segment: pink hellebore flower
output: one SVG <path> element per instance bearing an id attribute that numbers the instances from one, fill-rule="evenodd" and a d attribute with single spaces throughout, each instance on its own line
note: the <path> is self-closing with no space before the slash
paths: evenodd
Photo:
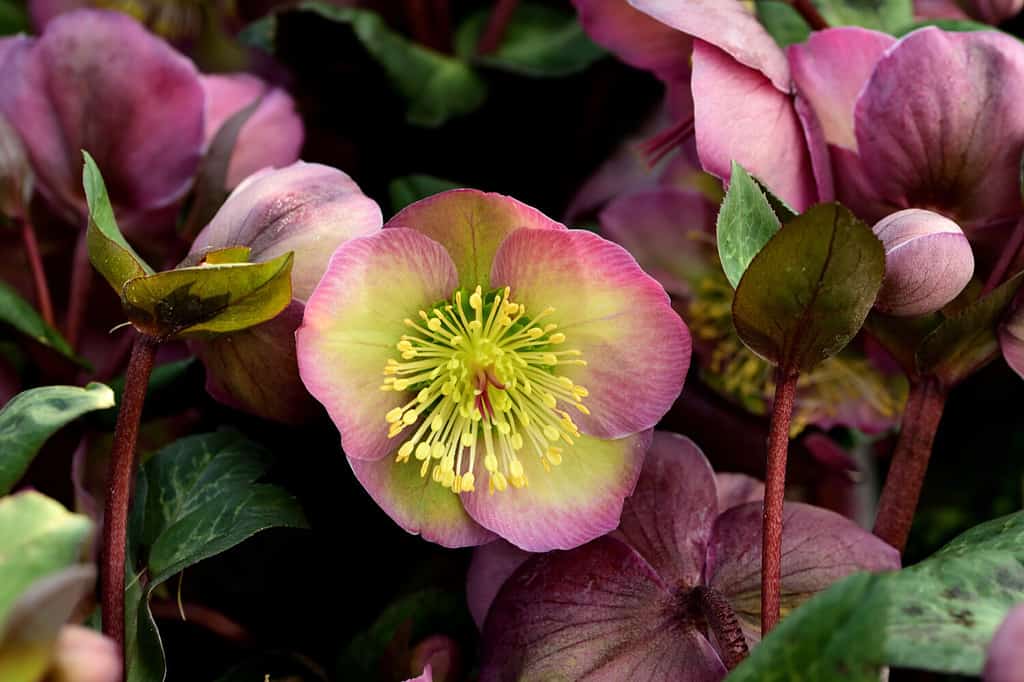
<path id="1" fill-rule="evenodd" d="M 379 231 L 383 220 L 378 205 L 364 194 L 350 177 L 335 168 L 300 161 L 280 170 L 265 169 L 249 177 L 236 188 L 206 228 L 198 235 L 184 264 L 197 265 L 208 252 L 233 246 L 249 246 L 251 262 L 267 261 L 290 251 L 296 253 L 292 273 L 293 301 L 278 317 L 254 328 L 209 340 L 189 342 L 207 369 L 207 389 L 217 400 L 263 417 L 288 422 L 299 422 L 316 412 L 316 405 L 302 386 L 296 362 L 294 332 L 302 320 L 303 308 L 326 269 L 332 252 L 345 241 Z"/>
<path id="2" fill-rule="evenodd" d="M 508 196 L 455 189 L 415 203 L 394 216 L 380 233 L 345 243 L 335 252 L 327 272 L 309 300 L 297 340 L 300 374 L 308 389 L 329 410 L 356 476 L 379 505 L 404 528 L 445 546 L 478 545 L 500 536 L 531 552 L 578 546 L 616 527 L 624 499 L 634 487 L 654 426 L 680 393 L 690 358 L 690 335 L 660 286 L 622 248 L 587 231 L 569 229 Z"/>
<path id="3" fill-rule="evenodd" d="M 613 533 L 574 550 L 533 556 L 520 565 L 487 546 L 479 549 L 471 568 L 469 597 L 474 614 L 486 613 L 481 682 L 509 679 L 546 679 L 552 675 L 578 680 L 678 680 L 717 682 L 725 677 L 727 656 L 708 629 L 701 611 L 705 601 L 724 603 L 734 612 L 748 645 L 759 642 L 761 501 L 761 485 L 741 475 L 716 476 L 697 446 L 685 437 L 658 432 L 634 492 L 624 505 L 621 526 Z M 839 579 L 859 570 L 886 570 L 899 568 L 899 553 L 847 519 L 829 511 L 798 503 L 788 503 L 784 513 L 782 588 L 784 614 Z M 491 582 L 512 574 L 500 589 Z"/>

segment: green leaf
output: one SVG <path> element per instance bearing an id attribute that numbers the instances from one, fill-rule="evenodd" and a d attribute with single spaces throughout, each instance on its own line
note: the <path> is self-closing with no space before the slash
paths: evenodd
<path id="1" fill-rule="evenodd" d="M 231 263 L 181 268 L 131 280 L 125 284 L 123 294 L 125 312 L 133 324 L 143 333 L 159 338 L 210 336 L 242 330 L 272 319 L 288 305 L 292 297 L 290 273 L 295 255 L 291 252 L 262 263 Z"/>
<path id="2" fill-rule="evenodd" d="M 991 25 L 976 21 L 964 19 L 931 19 L 922 21 L 916 21 L 904 26 L 893 34 L 899 38 L 923 27 L 933 26 L 937 27 L 944 31 L 953 32 L 994 31 L 999 30 Z"/>
<path id="3" fill-rule="evenodd" d="M 69 386 L 49 386 L 30 389 L 15 396 L 0 411 L 0 494 L 7 494 L 23 476 L 29 465 L 47 439 L 65 425 L 85 413 L 114 406 L 114 392 L 108 387 L 99 383 L 91 383 L 84 388 Z"/>
<path id="4" fill-rule="evenodd" d="M 809 26 L 796 9 L 789 4 L 778 0 L 759 0 L 756 5 L 756 10 L 758 19 L 768 32 L 783 49 L 790 45 L 805 42 L 809 36 L 811 31 Z"/>
<path id="5" fill-rule="evenodd" d="M 28 32 L 30 28 L 27 14 L 21 3 L 16 2 L 12 0 L 0 0 L 0 35 L 6 36 L 24 32 Z"/>
<path id="6" fill-rule="evenodd" d="M 502 41 L 496 50 L 489 54 L 479 56 L 477 48 L 490 16 L 490 9 L 484 9 L 471 15 L 456 31 L 455 52 L 464 60 L 523 75 L 535 77 L 562 77 L 583 71 L 607 53 L 587 37 L 575 15 L 549 6 L 536 3 L 520 3 L 508 23 Z"/>
<path id="7" fill-rule="evenodd" d="M 13 288 L 0 281 L 0 321 L 9 325 L 18 331 L 80 365 L 87 367 L 89 363 L 75 355 L 74 351 L 60 333 L 46 323 L 31 304 L 20 296 Z"/>
<path id="8" fill-rule="evenodd" d="M 415 174 L 394 179 L 389 184 L 389 195 L 393 211 L 396 213 L 406 206 L 419 200 L 447 190 L 459 188 L 465 186 L 448 180 L 429 175 Z"/>
<path id="9" fill-rule="evenodd" d="M 857 219 L 845 208 L 837 204 L 822 204 L 787 222 L 752 260 L 738 285 L 733 303 L 733 321 L 740 338 L 753 352 L 789 371 L 805 371 L 843 349 L 860 329 L 881 287 L 885 266 L 884 249 L 869 227 Z"/>
<path id="10" fill-rule="evenodd" d="M 950 315 L 943 315 L 942 320 L 922 341 L 916 352 L 917 371 L 923 375 L 935 375 L 948 386 L 955 385 L 999 355 L 998 325 L 1024 281 L 1024 273 L 1019 273 L 985 296 Z"/>
<path id="11" fill-rule="evenodd" d="M 885 32 L 894 33 L 904 28 L 913 21 L 913 0 L 812 0 L 830 26 L 860 26 Z"/>
<path id="12" fill-rule="evenodd" d="M 719 256 L 726 275 L 731 285 L 737 287 L 744 273 L 753 259 L 779 229 L 779 221 L 768 200 L 752 177 L 737 163 L 733 161 L 729 188 L 720 208 L 717 220 L 717 240 Z"/>
<path id="13" fill-rule="evenodd" d="M 30 491 L 0 498 L 0 623 L 4 623 L 23 592 L 38 580 L 77 563 L 85 542 L 89 539 L 93 524 L 87 517 L 69 512 L 61 504 L 36 492 Z"/>
<path id="14" fill-rule="evenodd" d="M 84 163 L 83 176 L 83 183 L 89 209 L 89 222 L 87 236 L 87 243 L 90 261 L 120 297 L 124 283 L 131 279 L 153 274 L 153 270 L 134 250 L 127 242 L 119 230 L 101 173 L 90 154 L 83 150 Z"/>
<path id="15" fill-rule="evenodd" d="M 160 450 L 143 467 L 137 480 L 129 527 L 130 570 L 126 586 L 126 644 L 129 682 L 163 680 L 166 672 L 162 644 L 148 604 L 154 589 L 183 569 L 230 549 L 261 530 L 277 527 L 305 528 L 307 524 L 299 503 L 282 488 L 258 482 L 272 465 L 272 455 L 260 446 L 233 432 L 218 432 L 184 438 Z"/>
<path id="16" fill-rule="evenodd" d="M 341 7 L 319 2 L 302 2 L 295 8 L 313 12 L 333 21 L 350 25 L 362 44 L 384 69 L 395 88 L 408 102 L 407 119 L 411 124 L 428 127 L 438 127 L 451 118 L 475 111 L 483 103 L 486 96 L 486 84 L 467 64 L 455 58 L 442 54 L 410 41 L 387 26 L 381 17 L 369 10 L 351 7 Z"/>

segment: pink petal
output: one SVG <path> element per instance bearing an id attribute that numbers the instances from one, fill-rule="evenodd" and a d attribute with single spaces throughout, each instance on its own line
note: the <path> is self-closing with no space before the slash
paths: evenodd
<path id="1" fill-rule="evenodd" d="M 496 682 L 500 680 L 584 680 L 598 682 L 685 680 L 695 682 L 717 682 L 725 676 L 725 669 L 709 642 L 690 625 L 678 623 L 667 608 L 672 597 L 647 564 L 628 546 L 611 538 L 602 538 L 579 549 L 536 556 L 519 569 L 498 595 L 485 625 L 480 682 Z"/>
<path id="2" fill-rule="evenodd" d="M 817 188 L 803 128 L 790 95 L 780 91 L 760 72 L 742 65 L 720 49 L 702 41 L 695 41 L 692 85 L 695 107 L 695 127 L 698 152 L 705 170 L 725 180 L 729 178 L 732 162 L 736 161 L 797 210 L 801 211 L 817 201 Z"/>
<path id="3" fill-rule="evenodd" d="M 513 301 L 524 304 L 528 313 L 554 307 L 550 318 L 566 336 L 565 348 L 580 350 L 587 366 L 568 366 L 561 373 L 590 391 L 584 402 L 591 414 L 573 414 L 583 432 L 604 438 L 616 438 L 654 427 L 680 393 L 689 364 L 691 349 L 690 335 L 684 323 L 672 309 L 663 288 L 647 275 L 623 248 L 586 231 L 521 230 L 508 236 L 495 257 L 490 282 L 495 287 L 510 286 Z"/>
<path id="4" fill-rule="evenodd" d="M 713 45 L 728 54 L 739 63 L 760 72 L 771 81 L 778 90 L 788 93 L 791 89 L 789 68 L 784 54 L 773 39 L 758 21 L 754 14 L 738 0 L 629 0 L 630 4 L 665 24 Z"/>
<path id="5" fill-rule="evenodd" d="M 635 257 L 642 268 L 660 282 L 669 293 L 684 297 L 691 293 L 691 283 L 710 273 L 714 259 L 714 231 L 717 209 L 705 196 L 697 192 L 664 187 L 630 193 L 613 200 L 600 214 L 600 225 L 605 235 L 623 246 Z"/>
<path id="6" fill-rule="evenodd" d="M 433 682 L 432 666 L 428 664 L 428 665 L 424 667 L 423 671 L 420 675 L 409 679 L 405 682 Z"/>
<path id="7" fill-rule="evenodd" d="M 465 511 L 458 495 L 434 482 L 429 475 L 421 476 L 419 462 L 414 460 L 400 464 L 390 457 L 372 461 L 350 458 L 349 462 L 358 480 L 382 510 L 407 532 L 420 535 L 426 540 L 451 548 L 481 545 L 493 541 L 495 534 L 476 523 Z"/>
<path id="8" fill-rule="evenodd" d="M 178 199 L 189 187 L 202 150 L 204 95 L 193 64 L 123 13 L 80 9 L 52 20 L 43 36 L 19 59 L 8 59 L 4 69 L 13 77 L 0 95 L 0 107 L 21 134 L 37 174 L 40 191 L 77 224 L 86 210 L 81 186 L 82 148 L 92 153 L 102 171 L 113 202 L 121 217 L 162 207 Z"/>
<path id="9" fill-rule="evenodd" d="M 854 131 L 854 109 L 857 98 L 883 53 L 896 42 L 895 38 L 882 33 L 858 27 L 843 27 L 814 32 L 805 43 L 790 46 L 787 51 L 795 85 L 800 96 L 809 102 L 821 124 L 828 143 L 856 151 L 857 146 Z"/>
<path id="10" fill-rule="evenodd" d="M 1024 677 L 1024 604 L 1018 604 L 1011 610 L 997 630 L 988 648 L 987 658 L 982 676 L 985 682 L 1020 682 Z"/>
<path id="11" fill-rule="evenodd" d="M 122 678 L 122 653 L 114 640 L 88 627 L 77 625 L 64 625 L 60 630 L 58 638 L 55 644 L 51 671 L 47 678 L 59 682 L 119 682 Z"/>
<path id="12" fill-rule="evenodd" d="M 914 0 L 914 14 L 916 19 L 969 19 L 968 15 L 965 13 L 956 0 Z"/>
<path id="13" fill-rule="evenodd" d="M 718 499 L 717 507 L 720 513 L 737 506 L 751 502 L 757 502 L 763 499 L 764 493 L 764 484 L 760 481 L 745 474 L 731 473 L 716 473 L 715 476 Z"/>
<path id="14" fill-rule="evenodd" d="M 614 53 L 626 63 L 638 68 L 653 71 L 662 81 L 688 76 L 692 38 L 634 8 L 625 0 L 573 0 L 582 26 L 591 39 Z"/>
<path id="15" fill-rule="evenodd" d="M 782 592 L 783 608 L 788 611 L 845 576 L 861 570 L 880 571 L 899 569 L 900 565 L 899 552 L 839 514 L 806 504 L 786 502 L 784 509 L 782 540 Z M 760 590 L 762 502 L 753 502 L 727 510 L 716 520 L 708 555 L 706 573 L 707 584 L 725 594 L 734 608 L 750 641 L 760 640 Z"/>
<path id="16" fill-rule="evenodd" d="M 533 555 L 503 540 L 497 540 L 475 549 L 468 569 L 466 590 L 468 606 L 475 623 L 482 631 L 487 614 L 501 588 L 517 569 Z"/>
<path id="17" fill-rule="evenodd" d="M 901 208 L 924 207 L 945 213 L 965 226 L 1020 213 L 1019 166 L 1024 137 L 1024 110 L 1018 105 L 1024 96 L 1024 47 L 1015 38 L 993 32 L 947 33 L 933 27 L 912 32 L 881 58 L 856 105 L 856 129 L 858 150 L 877 196 Z"/>
<path id="18" fill-rule="evenodd" d="M 546 230 L 566 230 L 565 226 L 547 217 L 539 211 L 508 196 L 469 189 L 458 189 L 440 193 L 409 205 L 385 223 L 387 228 L 401 227 L 416 230 L 445 247 L 455 264 L 458 274 L 460 286 L 471 289 L 478 285 L 487 285 L 497 249 L 508 235 L 519 228 L 528 228 Z"/>
<path id="19" fill-rule="evenodd" d="M 293 297 L 300 301 L 306 300 L 322 277 L 332 254 L 344 242 L 355 237 L 373 234 L 381 229 L 382 217 L 379 206 L 362 192 L 356 183 L 346 174 L 332 167 L 300 161 L 281 169 L 264 171 L 250 177 L 235 189 L 209 224 L 198 235 L 191 248 L 187 263 L 198 263 L 206 252 L 226 247 L 243 245 L 251 247 L 250 259 L 255 262 L 267 261 L 290 251 L 296 254 L 292 273 Z"/>
<path id="20" fill-rule="evenodd" d="M 695 586 L 699 584 L 714 520 L 718 514 L 715 475 L 702 451 L 689 438 L 666 432 L 656 432 L 635 490 L 626 502 L 616 536 L 631 546 L 649 563 L 665 584 Z"/>
<path id="21" fill-rule="evenodd" d="M 304 137 L 304 128 L 290 95 L 279 88 L 269 86 L 266 82 L 250 74 L 239 73 L 227 75 L 203 75 L 201 80 L 206 96 L 205 144 L 209 144 L 226 120 L 262 96 L 262 101 L 242 128 L 236 141 L 229 168 L 227 186 L 232 189 L 254 172 L 266 167 L 284 167 L 298 160 Z"/>
<path id="22" fill-rule="evenodd" d="M 603 440 L 582 434 L 571 447 L 566 447 L 560 464 L 546 468 L 538 457 L 531 456 L 520 458 L 529 484 L 521 488 L 510 487 L 503 492 L 490 492 L 486 484 L 478 483 L 474 492 L 462 494 L 463 503 L 472 518 L 501 537 L 522 549 L 532 552 L 574 548 L 609 532 L 618 525 L 625 499 L 634 490 L 652 434 L 645 431 L 621 439 Z M 477 481 L 488 481 L 481 457 L 477 463 L 475 475 Z"/>
<path id="23" fill-rule="evenodd" d="M 380 391 L 386 361 L 395 356 L 395 346 L 407 329 L 404 320 L 416 316 L 419 311 L 450 297 L 458 282 L 454 264 L 442 246 L 419 233 L 404 229 L 391 229 L 347 241 L 333 254 L 324 277 L 307 302 L 303 322 L 295 336 L 300 377 L 312 395 L 324 405 L 341 434 L 342 444 L 350 458 L 378 460 L 395 451 L 397 444 L 387 437 L 386 412 L 410 400 L 406 393 Z"/>
<path id="24" fill-rule="evenodd" d="M 1024 379 L 1024 306 L 1019 306 L 1002 325 L 999 331 L 999 341 L 1003 356 L 1009 366 Z"/>
<path id="25" fill-rule="evenodd" d="M 58 15 L 72 10 L 90 7 L 91 3 L 87 0 L 29 0 L 28 7 L 33 26 L 38 33 L 42 33 L 49 22 Z"/>

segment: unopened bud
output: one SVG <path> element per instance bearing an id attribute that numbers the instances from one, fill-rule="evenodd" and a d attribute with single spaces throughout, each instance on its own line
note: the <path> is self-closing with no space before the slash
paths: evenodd
<path id="1" fill-rule="evenodd" d="M 49 679 L 55 682 L 119 682 L 122 676 L 121 653 L 114 641 L 98 632 L 76 625 L 62 626 L 56 646 L 53 669 Z"/>
<path id="2" fill-rule="evenodd" d="M 951 220 L 933 212 L 919 209 L 906 209 L 890 215 L 878 222 L 873 228 L 875 235 L 883 242 L 886 259 L 885 279 L 874 306 L 882 312 L 898 316 L 917 316 L 937 311 L 956 298 L 973 276 L 974 262 L 971 246 L 959 226 Z"/>

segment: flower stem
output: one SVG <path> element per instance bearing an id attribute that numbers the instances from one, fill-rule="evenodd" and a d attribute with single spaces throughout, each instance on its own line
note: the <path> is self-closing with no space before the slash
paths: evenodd
<path id="1" fill-rule="evenodd" d="M 28 216 L 23 216 L 18 220 L 21 224 L 21 234 L 27 259 L 32 273 L 37 303 L 42 317 L 46 323 L 52 327 L 55 323 L 52 302 L 44 267 L 34 227 Z"/>
<path id="2" fill-rule="evenodd" d="M 933 376 L 912 382 L 902 421 L 902 426 L 882 492 L 873 532 L 877 536 L 900 551 L 904 551 L 919 498 L 931 453 L 933 441 L 941 419 L 948 391 Z"/>
<path id="3" fill-rule="evenodd" d="M 79 236 L 73 256 L 71 277 L 68 295 L 68 305 L 65 322 L 65 336 L 72 349 L 78 350 L 78 344 L 87 303 L 92 277 L 92 266 L 88 255 L 87 230 L 82 230 Z"/>
<path id="4" fill-rule="evenodd" d="M 729 671 L 738 666 L 749 654 L 747 643 L 733 608 L 726 598 L 718 591 L 710 587 L 699 586 L 694 589 L 693 595 L 698 602 L 702 613 L 719 646 L 723 661 Z"/>
<path id="5" fill-rule="evenodd" d="M 792 5 L 813 30 L 824 30 L 829 28 L 829 24 L 820 13 L 811 0 L 792 0 Z"/>
<path id="6" fill-rule="evenodd" d="M 159 341 L 151 337 L 141 335 L 136 338 L 127 370 L 125 384 L 116 424 L 109 468 L 101 553 L 101 593 L 103 632 L 114 640 L 122 651 L 124 646 L 124 608 L 127 520 L 136 464 L 136 444 L 145 396 Z"/>
<path id="7" fill-rule="evenodd" d="M 1024 218 L 1020 218 L 1016 225 L 1008 243 L 1000 254 L 999 258 L 985 282 L 981 295 L 985 295 L 1001 284 L 1010 267 L 1016 260 L 1024 243 Z"/>
<path id="8" fill-rule="evenodd" d="M 762 563 L 761 616 L 762 636 L 766 636 L 777 623 L 780 617 L 780 598 L 782 533 L 786 467 L 790 428 L 797 381 L 799 376 L 797 371 L 779 367 L 777 374 L 775 396 L 769 430 L 762 532 Z"/>
<path id="9" fill-rule="evenodd" d="M 192 623 L 226 640 L 241 645 L 248 645 L 252 643 L 252 636 L 243 626 L 218 611 L 204 605 L 186 602 L 179 608 L 178 604 L 172 600 L 157 600 L 150 602 L 150 609 L 155 619 L 166 620 L 175 620 Z"/>
<path id="10" fill-rule="evenodd" d="M 518 0 L 496 0 L 495 4 L 483 33 L 479 41 L 477 48 L 478 53 L 482 55 L 489 54 L 497 50 L 501 43 L 508 25 L 518 5 Z"/>

